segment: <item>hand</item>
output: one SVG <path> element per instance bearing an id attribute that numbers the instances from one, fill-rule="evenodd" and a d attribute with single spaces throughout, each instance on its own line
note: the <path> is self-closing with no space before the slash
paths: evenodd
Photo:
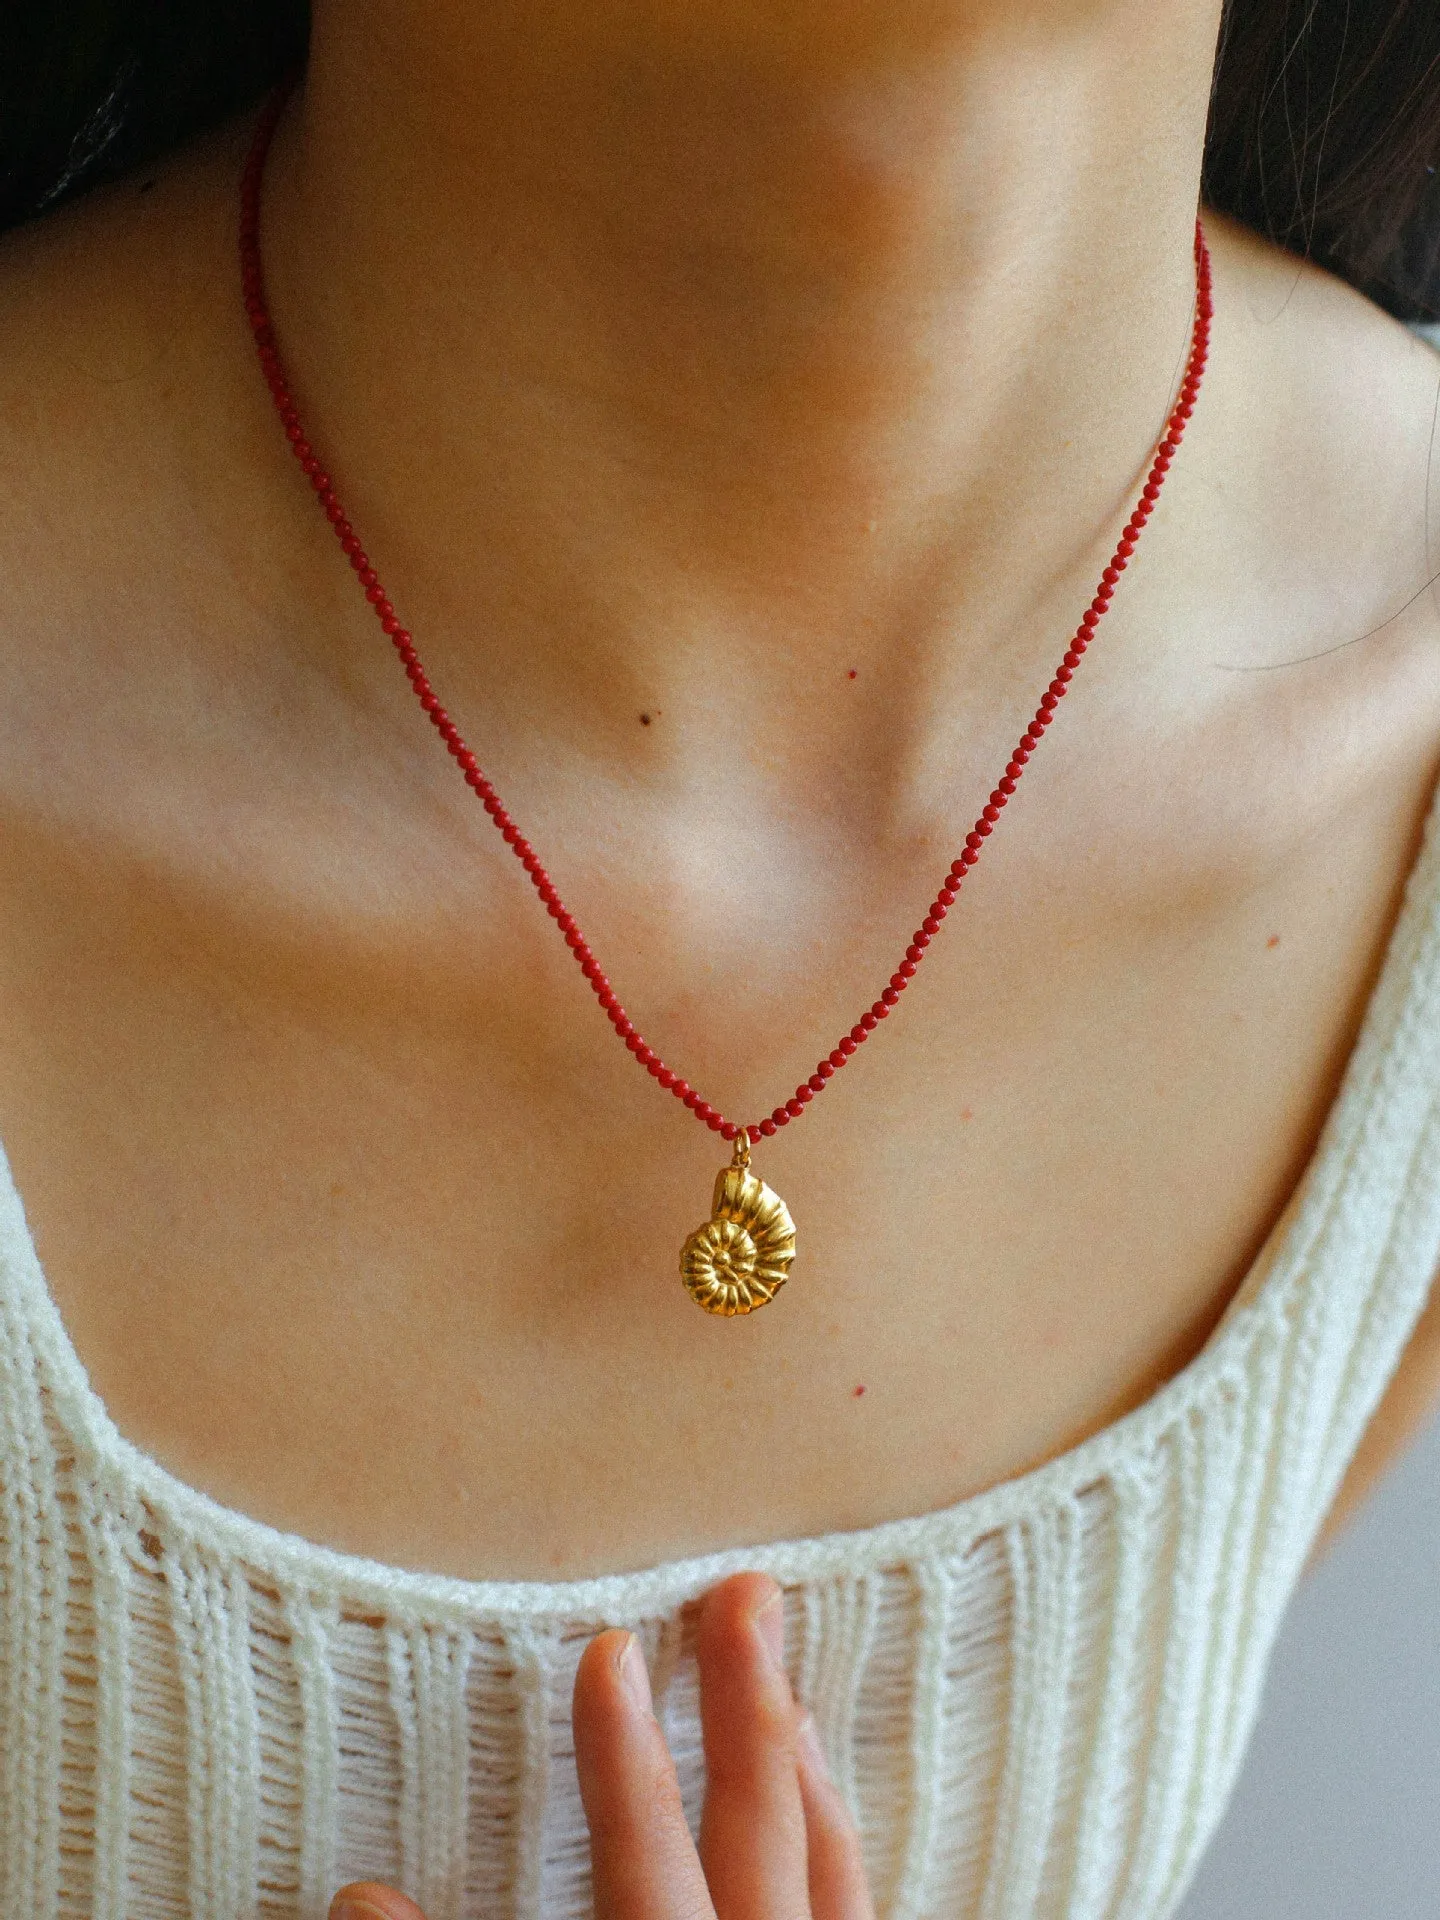
<path id="1" fill-rule="evenodd" d="M 577 1770 L 590 1833 L 596 1920 L 825 1920 L 874 1920 L 854 1826 L 827 1772 L 811 1720 L 796 1705 L 780 1659 L 782 1607 L 780 1588 L 766 1576 L 741 1573 L 715 1587 L 701 1605 L 697 1649 L 708 1785 L 697 1852 L 685 1824 L 674 1766 L 652 1708 L 644 1661 L 634 1636 L 616 1629 L 599 1635 L 585 1651 L 576 1676 L 573 1709 Z M 425 1920 L 418 1907 L 400 1893 L 372 1882 L 342 1888 L 331 1908 L 330 1920 Z"/>

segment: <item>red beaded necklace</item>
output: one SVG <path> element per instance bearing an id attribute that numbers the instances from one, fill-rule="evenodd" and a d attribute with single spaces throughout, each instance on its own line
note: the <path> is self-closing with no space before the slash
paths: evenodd
<path id="1" fill-rule="evenodd" d="M 652 1049 L 630 1018 L 536 854 L 514 822 L 431 685 L 409 632 L 402 625 L 303 428 L 289 387 L 265 299 L 259 243 L 259 202 L 266 155 L 291 82 L 286 83 L 265 103 L 256 128 L 242 182 L 240 240 L 243 293 L 259 360 L 290 443 L 420 701 L 468 784 L 521 864 L 622 1042 L 652 1077 L 713 1131 L 734 1144 L 731 1164 L 717 1177 L 711 1218 L 684 1243 L 680 1271 L 693 1298 L 710 1312 L 728 1316 L 749 1312 L 770 1300 L 784 1282 L 794 1255 L 795 1228 L 783 1201 L 749 1170 L 750 1146 L 796 1120 L 897 1005 L 1024 772 L 1099 624 L 1153 508 L 1193 411 L 1207 357 L 1212 304 L 1210 258 L 1199 218 L 1194 237 L 1197 290 L 1191 344 L 1183 383 L 1132 513 L 1069 646 L 997 783 L 886 987 L 789 1099 L 759 1121 L 739 1126 L 704 1099 Z"/>

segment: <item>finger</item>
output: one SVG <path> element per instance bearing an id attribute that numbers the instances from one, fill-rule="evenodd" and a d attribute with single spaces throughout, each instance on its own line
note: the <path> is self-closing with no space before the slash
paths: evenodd
<path id="1" fill-rule="evenodd" d="M 597 1637 L 587 1648 L 577 1670 L 573 1710 L 577 1771 L 590 1833 L 595 1920 L 715 1920 L 697 1853 L 686 1825 L 676 1773 L 661 1729 L 653 1714 L 643 1654 L 634 1635 L 612 1630 Z"/>
<path id="2" fill-rule="evenodd" d="M 708 1593 L 701 1611 L 697 1643 L 707 1787 L 699 1849 L 712 1900 L 722 1920 L 801 1920 L 808 1911 L 805 1818 L 797 1774 L 796 1741 L 798 1714 L 781 1658 L 782 1596 L 776 1583 L 763 1575 L 742 1573 Z"/>
<path id="3" fill-rule="evenodd" d="M 807 1713 L 801 1718 L 797 1738 L 798 1775 L 806 1826 L 809 1901 L 812 1920 L 873 1920 L 873 1904 L 863 1863 L 858 1833 L 845 1803 L 830 1774 L 812 1717 Z"/>
<path id="4" fill-rule="evenodd" d="M 425 1920 L 422 1910 L 403 1894 L 379 1882 L 350 1883 L 338 1891 L 330 1906 L 328 1920 Z"/>

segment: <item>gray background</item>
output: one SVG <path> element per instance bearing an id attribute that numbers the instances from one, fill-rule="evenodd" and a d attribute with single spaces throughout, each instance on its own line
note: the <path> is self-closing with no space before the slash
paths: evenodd
<path id="1" fill-rule="evenodd" d="M 1181 1912 L 1180 1920 L 1440 1920 L 1440 1424 L 1432 1424 L 1297 1592 L 1276 1653 L 1253 1746 L 1232 1806 Z"/>

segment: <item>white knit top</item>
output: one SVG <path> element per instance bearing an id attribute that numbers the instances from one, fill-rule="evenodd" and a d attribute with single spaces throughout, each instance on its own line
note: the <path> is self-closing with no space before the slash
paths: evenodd
<path id="1" fill-rule="evenodd" d="M 7 1920 L 241 1920 L 276 1914 L 317 1920 L 344 1879 L 373 1876 L 403 1885 L 435 1920 L 522 1920 L 588 1914 L 587 1847 L 570 1749 L 569 1688 L 582 1644 L 607 1623 L 639 1629 L 691 1810 L 703 1790 L 688 1604 L 726 1571 L 763 1567 L 788 1589 L 788 1660 L 857 1817 L 881 1914 L 980 1920 L 1157 1920 L 1172 1912 L 1235 1779 L 1277 1623 L 1338 1482 L 1423 1305 L 1440 1249 L 1440 802 L 1436 806 L 1358 1043 L 1313 1160 L 1232 1307 L 1200 1356 L 1140 1409 L 1041 1468 L 946 1510 L 850 1534 L 780 1543 L 570 1584 L 470 1583 L 387 1568 L 277 1533 L 190 1490 L 120 1437 L 89 1385 L 48 1294 L 14 1187 L 0 1159 L 0 1906 Z"/>

